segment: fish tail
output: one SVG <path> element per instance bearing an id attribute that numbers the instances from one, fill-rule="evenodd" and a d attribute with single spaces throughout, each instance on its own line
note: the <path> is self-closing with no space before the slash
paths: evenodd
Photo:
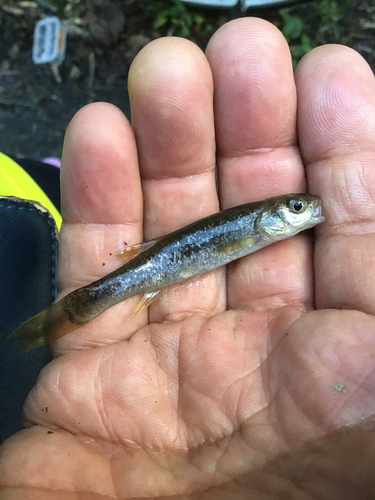
<path id="1" fill-rule="evenodd" d="M 19 326 L 8 336 L 7 340 L 17 340 L 21 341 L 20 352 L 25 352 L 44 345 L 78 328 L 81 325 L 70 322 L 70 316 L 64 307 L 64 298 L 62 300 L 47 308 L 25 321 Z"/>

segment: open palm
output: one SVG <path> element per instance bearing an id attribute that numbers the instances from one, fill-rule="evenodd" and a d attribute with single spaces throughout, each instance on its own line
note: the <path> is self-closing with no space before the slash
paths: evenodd
<path id="1" fill-rule="evenodd" d="M 375 83 L 370 68 L 356 52 L 340 46 L 324 46 L 306 55 L 294 76 L 287 44 L 278 30 L 262 20 L 249 18 L 231 22 L 220 29 L 211 40 L 205 55 L 187 40 L 170 38 L 153 41 L 136 57 L 129 75 L 133 130 L 119 109 L 100 103 L 83 108 L 73 119 L 66 134 L 62 172 L 63 227 L 61 233 L 59 276 L 61 296 L 104 275 L 121 265 L 115 253 L 124 246 L 162 235 L 218 210 L 279 194 L 306 191 L 321 195 L 326 223 L 316 228 L 315 235 L 305 233 L 267 248 L 202 277 L 194 283 L 171 287 L 146 311 L 126 321 L 139 296 L 117 305 L 75 332 L 60 339 L 53 348 L 56 359 L 45 368 L 25 404 L 25 420 L 32 425 L 4 444 L 0 479 L 18 499 L 37 492 L 37 498 L 79 499 L 142 498 L 256 499 L 371 498 L 374 486 L 375 434 L 373 428 L 375 409 L 375 142 Z M 218 171 L 218 193 L 215 178 L 215 158 Z"/>

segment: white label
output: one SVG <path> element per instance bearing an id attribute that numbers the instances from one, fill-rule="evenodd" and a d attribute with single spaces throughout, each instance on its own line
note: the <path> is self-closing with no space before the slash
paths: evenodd
<path id="1" fill-rule="evenodd" d="M 37 22 L 35 26 L 32 55 L 32 59 L 35 64 L 40 64 L 49 63 L 58 65 L 62 62 L 65 56 L 66 40 L 66 26 L 61 20 L 54 16 L 49 16 Z"/>

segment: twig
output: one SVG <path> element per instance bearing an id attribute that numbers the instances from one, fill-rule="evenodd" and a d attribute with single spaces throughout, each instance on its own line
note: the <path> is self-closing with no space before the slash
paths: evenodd
<path id="1" fill-rule="evenodd" d="M 0 97 L 0 104 L 12 105 L 19 106 L 28 107 L 32 108 L 34 106 L 33 103 L 29 103 L 20 101 L 14 101 L 6 99 Z"/>
<path id="2" fill-rule="evenodd" d="M 35 0 L 37 4 L 38 4 L 42 7 L 46 8 L 52 11 L 53 12 L 57 12 L 58 8 L 53 5 L 47 1 L 45 0 Z"/>
<path id="3" fill-rule="evenodd" d="M 92 91 L 94 86 L 95 70 L 96 65 L 95 56 L 94 52 L 90 52 L 88 59 L 89 67 L 88 87 L 90 91 Z"/>
<path id="4" fill-rule="evenodd" d="M 51 69 L 56 82 L 58 84 L 62 82 L 62 79 L 60 75 L 58 66 L 56 65 L 51 65 Z"/>

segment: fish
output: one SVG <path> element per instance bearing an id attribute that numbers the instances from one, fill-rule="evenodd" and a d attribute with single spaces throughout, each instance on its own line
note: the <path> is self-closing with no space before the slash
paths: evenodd
<path id="1" fill-rule="evenodd" d="M 135 295 L 143 293 L 143 297 L 130 315 L 129 319 L 147 307 L 169 286 L 184 282 L 191 282 L 206 272 L 211 271 L 263 248 L 277 241 L 289 238 L 304 230 L 324 222 L 325 218 L 322 214 L 321 201 L 319 196 L 301 193 L 277 196 L 264 200 L 232 207 L 196 221 L 171 233 L 152 240 L 124 248 L 117 255 L 126 262 L 116 270 L 86 286 L 76 289 L 54 304 L 24 322 L 13 331 L 8 338 L 21 341 L 21 351 L 27 351 L 54 341 L 88 323 L 114 305 Z"/>

